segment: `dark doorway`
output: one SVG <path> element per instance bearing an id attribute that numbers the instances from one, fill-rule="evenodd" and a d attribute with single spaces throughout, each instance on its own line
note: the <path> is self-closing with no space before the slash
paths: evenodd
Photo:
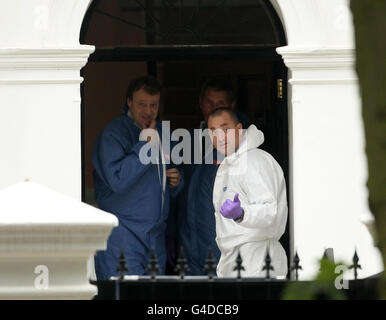
<path id="1" fill-rule="evenodd" d="M 237 107 L 246 114 L 251 122 L 264 132 L 265 141 L 261 148 L 272 154 L 282 167 L 287 181 L 287 196 L 289 200 L 288 180 L 289 181 L 287 94 L 287 70 L 281 58 L 276 52 L 277 47 L 286 45 L 284 30 L 274 9 L 268 0 L 210 0 L 206 1 L 196 0 L 93 0 L 82 25 L 80 43 L 96 45 L 96 52 L 90 56 L 89 62 L 81 72 L 85 80 L 82 86 L 82 149 L 83 159 L 82 200 L 94 205 L 93 195 L 91 154 L 96 137 L 106 124 L 121 113 L 127 85 L 131 79 L 146 73 L 156 76 L 165 88 L 163 102 L 160 112 L 160 118 L 171 121 L 172 128 L 196 128 L 202 119 L 198 104 L 199 89 L 207 77 L 222 76 L 231 80 L 237 92 Z M 281 241 L 289 259 L 290 253 L 289 220 L 286 231 Z"/>

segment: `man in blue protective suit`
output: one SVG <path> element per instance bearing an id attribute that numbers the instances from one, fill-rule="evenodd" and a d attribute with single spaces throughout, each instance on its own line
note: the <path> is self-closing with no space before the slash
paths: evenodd
<path id="1" fill-rule="evenodd" d="M 166 221 L 168 217 L 170 196 L 176 196 L 183 186 L 182 178 L 178 169 L 167 164 L 165 159 L 170 157 L 162 153 L 162 143 L 171 143 L 162 140 L 161 125 L 156 120 L 158 113 L 161 87 L 157 80 L 149 75 L 133 80 L 128 86 L 126 103 L 122 115 L 114 119 L 106 126 L 97 139 L 92 158 L 92 162 L 95 168 L 94 175 L 95 198 L 100 209 L 116 215 L 119 221 L 119 226 L 114 228 L 107 242 L 107 250 L 98 252 L 95 258 L 95 269 L 98 280 L 105 280 L 118 274 L 116 270 L 120 253 L 124 253 L 128 268 L 127 274 L 138 275 L 146 274 L 146 270 L 151 252 L 154 248 L 160 267 L 159 274 L 164 273 L 166 259 L 165 242 L 165 235 Z M 154 161 L 146 161 L 147 152 L 143 150 L 155 151 Z"/>
<path id="2" fill-rule="evenodd" d="M 188 261 L 189 268 L 188 275 L 201 275 L 205 274 L 204 268 L 206 259 L 211 248 L 216 264 L 220 257 L 220 252 L 215 240 L 216 236 L 214 209 L 212 196 L 214 183 L 218 167 L 222 159 L 216 159 L 217 152 L 213 148 L 210 139 L 203 138 L 198 149 L 201 153 L 202 164 L 194 164 L 192 158 L 192 164 L 183 164 L 185 186 L 179 197 L 179 202 L 177 219 L 178 233 L 178 245 L 183 247 Z M 199 101 L 204 120 L 201 123 L 199 128 L 203 130 L 207 128 L 207 120 L 210 113 L 218 108 L 225 106 L 235 109 L 236 100 L 234 90 L 230 82 L 222 78 L 210 78 L 202 85 Z M 235 111 L 243 125 L 248 126 L 247 116 L 238 110 Z"/>

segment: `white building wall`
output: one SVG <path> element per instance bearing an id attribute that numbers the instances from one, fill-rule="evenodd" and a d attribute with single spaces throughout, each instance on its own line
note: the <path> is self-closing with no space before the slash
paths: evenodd
<path id="1" fill-rule="evenodd" d="M 80 84 L 82 80 L 80 70 L 86 63 L 89 55 L 95 47 L 79 45 L 79 33 L 84 14 L 89 4 L 89 0 L 46 1 L 40 0 L 6 0 L 0 2 L 0 141 L 2 148 L 0 160 L 0 189 L 25 179 L 30 179 L 81 200 L 81 169 Z"/>
<path id="2" fill-rule="evenodd" d="M 303 279 L 312 277 L 317 270 L 316 260 L 322 255 L 324 247 L 332 247 L 335 251 L 335 258 L 349 263 L 356 245 L 363 270 L 359 276 L 367 276 L 381 270 L 382 266 L 379 254 L 372 245 L 370 236 L 358 219 L 363 216 L 371 217 L 367 208 L 365 183 L 367 171 L 364 150 L 364 139 L 357 80 L 353 68 L 354 54 L 353 27 L 347 0 L 271 0 L 283 22 L 289 45 L 278 49 L 289 69 L 289 105 L 291 196 L 291 247 L 298 250 L 304 271 L 300 273 Z M 0 143 L 2 150 L 0 160 L 0 189 L 27 178 L 79 199 L 81 194 L 80 105 L 79 87 L 82 80 L 78 74 L 94 47 L 79 45 L 79 33 L 82 19 L 91 0 L 2 0 L 0 4 Z"/>
<path id="3" fill-rule="evenodd" d="M 379 251 L 374 246 L 372 238 L 362 221 L 371 221 L 372 217 L 367 204 L 367 166 L 365 154 L 365 144 L 359 90 L 355 68 L 355 48 L 352 18 L 349 8 L 349 1 L 343 0 L 312 1 L 304 0 L 271 0 L 284 24 L 288 41 L 288 45 L 277 50 L 283 57 L 285 63 L 289 69 L 289 114 L 290 142 L 291 252 L 292 257 L 297 250 L 304 270 L 300 273 L 300 279 L 312 279 L 318 271 L 318 261 L 326 248 L 333 248 L 335 261 L 351 265 L 354 252 L 357 249 L 362 267 L 358 277 L 366 277 L 382 271 L 383 265 Z M 344 277 L 353 278 L 352 272 L 348 272 Z"/>
<path id="4" fill-rule="evenodd" d="M 89 4 L 90 0 L 61 0 L 57 1 L 45 0 L 2 0 L 0 4 L 0 175 L 0 191 L 13 184 L 28 179 L 80 200 L 81 196 L 81 169 L 80 84 L 82 80 L 80 73 L 94 47 L 80 45 L 78 39 L 83 16 Z M 33 259 L 20 253 L 20 258 L 14 259 L 7 254 L 19 241 L 17 237 L 26 239 L 24 252 L 28 252 L 28 240 L 35 237 L 31 234 L 29 228 L 36 229 L 33 222 L 41 213 L 38 209 L 18 212 L 25 220 L 26 228 L 2 242 L 0 262 L 5 267 L 0 278 L 0 298 L 32 299 L 45 298 L 91 298 L 96 292 L 96 287 L 88 284 L 89 277 L 94 277 L 92 263 L 95 250 L 104 250 L 107 238 L 113 226 L 117 224 L 117 219 L 110 214 L 98 212 L 82 221 L 85 230 L 82 235 L 94 243 L 82 244 L 88 251 L 79 259 L 76 245 L 69 249 L 66 258 L 59 258 L 56 251 L 45 252 L 46 246 L 44 241 L 36 245 L 36 253 Z M 51 286 L 48 291 L 38 291 L 30 287 L 34 264 L 49 260 L 52 273 Z M 59 246 L 65 246 L 63 238 L 74 240 L 72 225 L 76 225 L 86 209 L 66 214 L 76 213 L 76 217 L 61 231 L 63 239 L 57 241 Z M 11 230 L 19 223 L 14 219 L 4 221 L 12 212 L 3 209 L 0 219 L 0 227 Z M 87 230 L 93 231 L 93 224 L 101 218 L 106 220 L 100 226 L 106 232 L 98 235 L 99 239 L 88 236 Z M 62 215 L 53 209 L 51 213 L 54 227 L 61 224 Z M 42 238 L 49 239 L 51 231 L 44 228 L 38 231 Z M 66 267 L 69 261 L 81 261 L 73 264 L 73 270 Z M 19 202 L 27 201 L 21 193 Z M 60 288 L 61 280 L 68 285 Z"/>

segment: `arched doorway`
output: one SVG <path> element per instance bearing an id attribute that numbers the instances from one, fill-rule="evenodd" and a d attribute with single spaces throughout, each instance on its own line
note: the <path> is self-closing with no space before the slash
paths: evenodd
<path id="1" fill-rule="evenodd" d="M 288 196 L 289 176 L 287 94 L 287 70 L 280 55 L 276 54 L 276 48 L 286 45 L 285 34 L 279 18 L 268 0 L 219 0 L 205 1 L 195 0 L 187 1 L 165 0 L 94 0 L 87 11 L 82 27 L 80 39 L 80 43 L 96 45 L 96 50 L 81 73 L 85 80 L 82 85 L 82 132 L 83 156 L 82 201 L 93 203 L 92 169 L 91 158 L 94 142 L 98 134 L 109 121 L 120 114 L 125 98 L 125 93 L 128 82 L 134 77 L 147 73 L 154 75 L 160 80 L 165 89 L 163 106 L 160 111 L 160 118 L 171 121 L 172 128 L 195 128 L 201 119 L 201 114 L 198 105 L 198 97 L 200 86 L 208 76 L 222 76 L 230 79 L 237 91 L 237 107 L 247 115 L 251 122 L 265 133 L 265 141 L 261 148 L 272 154 L 282 166 L 286 178 Z M 290 259 L 289 220 L 286 231 L 281 241 Z"/>

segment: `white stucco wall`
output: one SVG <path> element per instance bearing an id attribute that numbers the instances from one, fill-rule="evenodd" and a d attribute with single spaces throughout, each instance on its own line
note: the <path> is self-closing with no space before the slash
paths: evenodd
<path id="1" fill-rule="evenodd" d="M 0 189 L 27 178 L 79 199 L 81 195 L 81 142 L 80 119 L 80 69 L 86 64 L 89 54 L 95 49 L 91 46 L 81 46 L 78 39 L 82 20 L 90 1 L 80 0 L 57 1 L 45 0 L 6 0 L 0 2 L 0 142 L 2 149 L 0 160 Z"/>
<path id="2" fill-rule="evenodd" d="M 6 190 L 9 186 L 28 179 L 72 197 L 79 201 L 81 197 L 81 156 L 80 101 L 80 69 L 86 64 L 89 54 L 95 49 L 91 46 L 80 46 L 78 39 L 83 16 L 90 1 L 74 0 L 59 1 L 43 0 L 5 0 L 0 2 L 0 145 L 1 149 L 0 166 L 0 191 Z M 105 248 L 105 242 L 112 228 L 111 224 L 116 224 L 116 218 L 110 214 L 97 212 L 94 217 L 87 217 L 84 228 L 92 227 L 93 223 L 102 214 L 105 220 L 104 226 L 106 233 L 100 236 L 99 243 L 96 241 L 88 247 L 88 264 L 86 255 L 78 265 L 79 259 L 75 248 L 70 249 L 65 259 L 59 260 L 55 252 L 44 253 L 46 246 L 43 241 L 34 258 L 36 262 L 48 260 L 56 261 L 52 276 L 53 283 L 57 284 L 67 277 L 74 278 L 63 287 L 51 286 L 50 291 L 31 291 L 29 277 L 21 276 L 27 269 L 33 274 L 26 261 L 30 258 L 14 259 L 4 252 L 12 251 L 15 245 L 20 243 L 16 236 L 2 243 L 1 264 L 11 266 L 8 271 L 3 272 L 0 281 L 1 299 L 8 298 L 22 299 L 91 298 L 96 292 L 96 287 L 88 285 L 89 278 L 93 276 L 92 258 L 95 250 Z M 32 222 L 41 213 L 38 209 L 19 212 L 25 219 L 26 228 L 19 232 L 19 236 L 27 240 L 24 252 L 28 252 L 28 239 L 33 238 L 28 229 L 34 227 Z M 18 223 L 14 220 L 3 220 L 13 213 L 3 209 L 0 225 L 11 230 Z M 51 215 L 53 220 L 60 224 L 61 216 L 56 210 L 52 210 Z M 62 232 L 64 237 L 73 238 L 71 225 Z M 43 238 L 49 239 L 49 230 L 42 229 L 38 231 Z M 66 267 L 69 260 L 74 262 L 74 269 Z M 77 216 L 81 217 L 84 212 L 77 209 Z M 27 201 L 21 193 L 19 202 Z M 12 287 L 12 279 L 19 279 Z M 77 219 L 71 221 L 76 224 Z"/>
<path id="3" fill-rule="evenodd" d="M 271 0 L 283 23 L 289 45 L 278 49 L 289 69 L 289 106 L 291 194 L 291 246 L 299 252 L 304 272 L 299 273 L 302 279 L 311 278 L 317 271 L 316 261 L 327 247 L 334 248 L 336 260 L 343 260 L 349 264 L 356 246 L 363 270 L 358 274 L 363 277 L 381 271 L 382 265 L 379 254 L 372 245 L 372 240 L 364 226 L 360 222 L 360 216 L 371 216 L 367 208 L 365 183 L 367 174 L 358 85 L 353 67 L 354 55 L 353 27 L 347 0 Z M 79 71 L 93 50 L 92 46 L 79 45 L 79 33 L 82 19 L 91 0 L 2 0 L 0 4 L 0 143 L 2 150 L 0 161 L 0 189 L 27 178 L 79 199 L 81 194 L 80 103 L 79 87 L 82 80 L 79 76 Z"/>
<path id="4" fill-rule="evenodd" d="M 305 0 L 288 1 L 284 0 L 271 0 L 285 27 L 288 45 L 277 49 L 289 69 L 289 102 L 291 213 L 291 256 L 297 249 L 304 270 L 300 273 L 300 279 L 312 279 L 318 270 L 318 261 L 326 248 L 333 248 L 335 261 L 350 265 L 356 248 L 362 267 L 358 277 L 366 277 L 382 271 L 383 265 L 379 251 L 374 247 L 372 238 L 362 221 L 371 221 L 372 217 L 367 204 L 367 168 L 360 96 L 356 73 L 354 69 L 355 56 L 354 29 L 348 0 L 309 1 Z M 354 277 L 351 271 L 344 276 L 348 278 Z"/>

